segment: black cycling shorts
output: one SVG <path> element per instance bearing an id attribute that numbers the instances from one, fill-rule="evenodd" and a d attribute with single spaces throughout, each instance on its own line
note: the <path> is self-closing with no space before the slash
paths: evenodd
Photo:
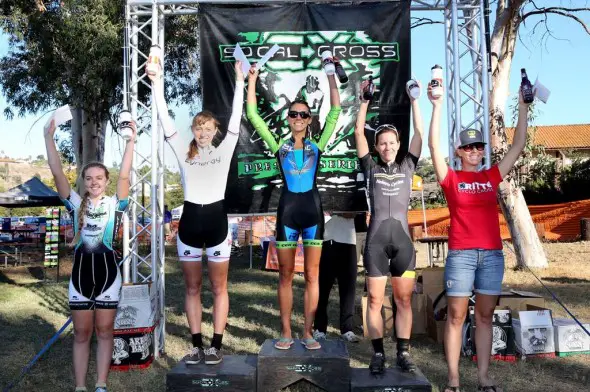
<path id="1" fill-rule="evenodd" d="M 223 200 L 208 204 L 194 204 L 185 200 L 181 218 L 179 224 L 178 235 L 182 243 L 194 248 L 211 248 L 220 244 L 226 240 L 228 235 L 228 220 Z"/>
<path id="2" fill-rule="evenodd" d="M 363 260 L 364 266 L 369 277 L 377 277 L 386 276 L 389 272 L 392 277 L 402 277 L 415 278 L 415 271 L 416 258 L 414 246 L 408 234 L 403 228 L 401 222 L 393 218 L 390 218 L 382 221 L 371 221 L 367 235 Z"/>
<path id="3" fill-rule="evenodd" d="M 122 283 L 121 275 L 116 260 L 115 255 L 113 251 L 108 251 L 104 253 L 87 253 L 78 248 L 75 252 L 71 276 L 69 284 L 69 305 L 71 310 L 117 309 Z"/>
<path id="4" fill-rule="evenodd" d="M 324 223 L 324 219 L 319 192 L 315 189 L 301 193 L 295 193 L 284 189 L 280 198 L 277 213 L 277 222 L 276 226 L 277 238 L 277 248 L 295 248 L 299 237 L 301 234 L 304 246 L 314 246 L 321 247 L 323 241 Z"/>

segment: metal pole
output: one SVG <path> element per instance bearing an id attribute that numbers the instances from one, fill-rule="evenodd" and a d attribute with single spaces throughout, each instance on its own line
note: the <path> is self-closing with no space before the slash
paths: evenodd
<path id="1" fill-rule="evenodd" d="M 252 269 L 253 263 L 253 251 L 252 247 L 253 241 L 253 217 L 250 217 L 250 237 L 249 241 L 250 263 L 250 269 Z"/>
<path id="2" fill-rule="evenodd" d="M 424 228 L 424 232 L 426 237 L 428 236 L 427 229 L 427 225 L 425 209 L 424 196 L 424 191 L 422 188 L 421 195 L 422 202 L 423 214 Z"/>
<path id="3" fill-rule="evenodd" d="M 458 14 L 458 0 L 451 0 L 451 26 L 453 50 L 452 54 L 453 72 L 453 86 L 455 103 L 454 110 L 454 119 L 455 121 L 453 131 L 453 142 L 457 139 L 462 129 L 461 110 L 461 88 L 460 81 L 461 77 L 460 68 L 459 43 Z M 456 167 L 460 164 L 455 159 L 455 163 L 454 167 Z"/>
<path id="4" fill-rule="evenodd" d="M 132 257 L 130 261 L 131 265 L 131 281 L 135 284 L 138 280 L 138 258 L 137 254 L 138 250 L 137 225 L 137 169 L 140 164 L 140 160 L 141 156 L 138 151 L 139 147 L 139 140 L 137 140 L 135 146 L 134 152 L 133 169 L 130 176 L 130 182 L 134 185 L 131 190 L 131 196 L 133 200 L 131 207 L 131 232 L 134 239 L 131 249 Z M 133 49 L 131 59 L 132 70 L 131 71 L 131 102 L 131 114 L 134 119 L 138 119 L 138 85 L 139 81 L 138 72 L 138 35 L 139 31 L 138 24 L 138 18 L 134 15 L 131 19 L 132 33 L 130 42 Z M 127 7 L 130 11 L 129 6 Z"/>
<path id="5" fill-rule="evenodd" d="M 158 154 L 158 130 L 159 126 L 158 121 L 157 108 L 155 104 L 155 100 L 152 100 L 151 107 L 151 156 L 152 160 L 151 173 L 151 198 L 150 202 L 151 206 L 151 215 L 152 219 L 151 224 L 151 283 L 158 289 L 159 270 L 158 259 L 157 255 L 159 254 L 158 242 L 159 224 L 157 204 L 158 194 L 158 164 L 157 160 Z M 155 0 L 152 6 L 152 20 L 151 41 L 153 45 L 159 42 L 159 37 L 158 32 L 159 28 L 158 7 Z M 159 358 L 160 348 L 160 342 L 157 333 L 154 340 L 154 356 Z"/>
<path id="6" fill-rule="evenodd" d="M 449 162 L 449 167 L 454 168 L 454 158 L 455 154 L 454 137 L 454 111 L 453 109 L 456 103 L 455 100 L 454 88 L 452 82 L 454 69 L 453 68 L 452 55 L 453 49 L 451 37 L 452 22 L 451 17 L 451 10 L 447 7 L 444 12 L 445 26 L 445 51 L 447 86 L 446 92 L 447 102 L 447 118 L 449 150 L 448 160 Z"/>

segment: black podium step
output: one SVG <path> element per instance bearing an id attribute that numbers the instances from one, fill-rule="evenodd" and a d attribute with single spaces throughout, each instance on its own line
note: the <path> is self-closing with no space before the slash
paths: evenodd
<path id="1" fill-rule="evenodd" d="M 321 340 L 322 349 L 316 350 L 307 350 L 297 338 L 290 350 L 279 350 L 274 347 L 276 340 L 266 340 L 261 349 L 258 356 L 258 392 L 273 392 L 278 391 L 298 381 L 303 379 L 329 392 L 340 392 L 349 390 L 350 378 L 349 355 L 345 343 L 340 340 Z"/>
<path id="2" fill-rule="evenodd" d="M 166 391 L 172 392 L 207 391 L 234 392 L 255 391 L 256 387 L 256 355 L 226 355 L 221 363 L 217 365 L 207 365 L 203 363 L 196 365 L 188 365 L 183 361 L 179 362 L 167 375 L 166 380 Z"/>
<path id="3" fill-rule="evenodd" d="M 368 368 L 351 368 L 351 375 L 350 392 L 413 392 L 417 391 L 422 392 L 431 392 L 432 388 L 430 383 L 420 370 L 413 373 L 406 373 L 401 371 L 401 369 L 396 367 L 392 368 L 387 368 L 383 375 L 376 376 L 371 374 Z"/>

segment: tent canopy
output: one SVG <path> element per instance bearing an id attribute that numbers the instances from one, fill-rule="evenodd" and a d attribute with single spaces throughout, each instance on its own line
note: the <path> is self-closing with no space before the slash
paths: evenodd
<path id="1" fill-rule="evenodd" d="M 10 208 L 36 207 L 51 206 L 57 206 L 63 204 L 57 192 L 51 189 L 38 178 L 34 177 L 24 183 L 8 190 L 7 192 L 0 193 L 0 206 Z"/>

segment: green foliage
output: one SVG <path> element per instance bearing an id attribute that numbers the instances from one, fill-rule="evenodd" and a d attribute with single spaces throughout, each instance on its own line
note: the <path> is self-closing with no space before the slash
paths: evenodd
<path id="1" fill-rule="evenodd" d="M 560 176 L 560 185 L 562 193 L 567 201 L 576 200 L 590 199 L 590 159 L 586 158 L 575 158 L 571 165 L 563 169 Z"/>
<path id="2" fill-rule="evenodd" d="M 181 185 L 179 185 L 179 186 L 166 192 L 165 193 L 165 204 L 169 206 L 170 209 L 176 208 L 184 203 L 184 193 Z"/>
<path id="3" fill-rule="evenodd" d="M 418 161 L 416 168 L 415 174 L 422 177 L 424 183 L 436 182 L 436 177 L 433 164 L 431 158 L 423 158 Z"/>
<path id="4" fill-rule="evenodd" d="M 115 115 L 121 107 L 123 80 L 122 54 L 125 0 L 65 0 L 61 1 L 3 0 L 0 4 L 0 28 L 9 40 L 9 51 L 0 61 L 0 86 L 9 105 L 4 110 L 4 115 L 9 118 L 51 110 L 65 104 L 82 109 L 98 124 L 109 119 L 114 126 Z M 198 45 L 198 25 L 196 16 L 177 16 L 165 18 L 167 95 L 168 99 L 195 105 L 200 95 Z M 58 147 L 64 152 L 63 159 L 70 164 L 74 161 L 70 132 L 58 136 Z M 140 82 L 138 92 L 140 100 L 147 101 L 149 89 Z M 140 34 L 139 49 L 147 54 L 151 43 Z M 97 149 L 102 150 L 105 145 L 99 145 Z"/>

